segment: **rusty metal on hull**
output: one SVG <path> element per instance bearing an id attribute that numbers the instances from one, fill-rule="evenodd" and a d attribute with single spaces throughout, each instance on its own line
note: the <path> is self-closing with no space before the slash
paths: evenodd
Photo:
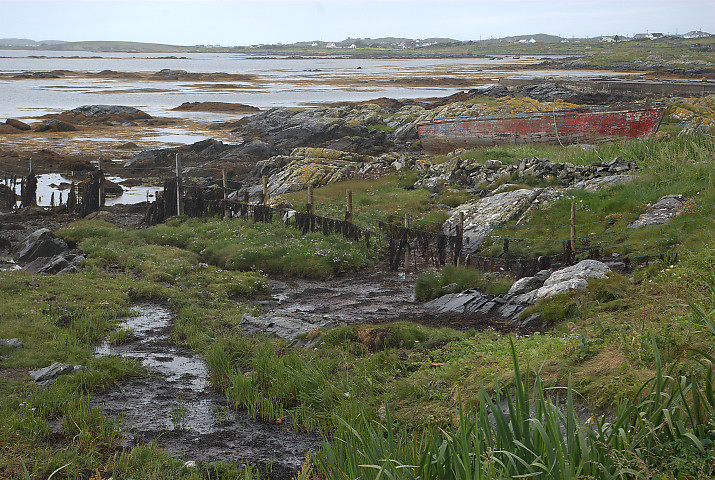
<path id="1" fill-rule="evenodd" d="M 476 117 L 460 117 L 442 118 L 417 125 L 422 146 L 429 155 L 449 152 L 459 148 L 468 148 L 509 144 L 542 143 L 572 144 L 577 143 L 598 143 L 619 140 L 625 137 L 638 138 L 648 137 L 657 131 L 665 110 L 663 104 L 613 109 L 578 109 L 541 113 Z"/>

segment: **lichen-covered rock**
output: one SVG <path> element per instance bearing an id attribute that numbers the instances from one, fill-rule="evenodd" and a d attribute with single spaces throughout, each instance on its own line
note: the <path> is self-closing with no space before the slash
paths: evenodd
<path id="1" fill-rule="evenodd" d="M 638 219 L 628 225 L 627 228 L 640 228 L 655 225 L 665 224 L 675 217 L 683 213 L 686 202 L 691 199 L 679 194 L 675 195 L 668 195 L 661 198 L 653 205 L 649 207 L 644 214 L 640 215 Z"/>
<path id="2" fill-rule="evenodd" d="M 588 280 L 607 277 L 607 273 L 611 271 L 609 267 L 600 261 L 588 259 L 576 264 L 556 271 L 550 275 L 541 288 L 538 289 L 534 299 L 542 299 L 565 293 L 567 293 L 572 290 L 583 290 L 587 288 Z"/>
<path id="3" fill-rule="evenodd" d="M 610 175 L 603 177 L 598 177 L 580 181 L 573 185 L 572 188 L 577 189 L 583 189 L 589 192 L 594 192 L 604 188 L 606 188 L 618 185 L 627 184 L 632 182 L 639 177 L 635 175 Z"/>
<path id="4" fill-rule="evenodd" d="M 501 224 L 521 215 L 532 203 L 543 189 L 520 189 L 514 191 L 506 192 L 471 201 L 459 206 L 453 210 L 451 216 L 444 224 L 443 229 L 445 233 L 451 234 L 458 222 L 460 213 L 464 214 L 464 243 L 463 248 L 465 252 L 470 253 L 477 251 L 485 238 L 492 232 L 494 225 Z"/>
<path id="5" fill-rule="evenodd" d="M 274 196 L 305 189 L 309 186 L 318 187 L 344 180 L 357 170 L 358 165 L 354 163 L 316 158 L 290 157 L 295 159 L 269 178 L 268 185 L 268 195 Z"/>
<path id="6" fill-rule="evenodd" d="M 366 155 L 362 155 L 354 153 L 325 148 L 305 147 L 300 147 L 292 150 L 291 155 L 293 157 L 302 157 L 312 159 L 320 159 L 337 160 L 347 162 L 354 162 L 358 163 L 363 162 L 370 162 L 374 160 L 374 157 Z"/>

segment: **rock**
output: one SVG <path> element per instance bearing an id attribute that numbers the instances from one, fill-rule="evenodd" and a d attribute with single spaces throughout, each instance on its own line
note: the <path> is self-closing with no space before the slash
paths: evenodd
<path id="1" fill-rule="evenodd" d="M 4 124 L 0 124 L 0 134 L 18 134 L 22 131 L 10 125 Z"/>
<path id="2" fill-rule="evenodd" d="M 44 228 L 36 231 L 25 238 L 12 252 L 13 259 L 19 264 L 27 264 L 40 257 L 52 257 L 60 253 L 68 251 L 69 249 L 65 241 L 54 237 L 53 233 L 48 229 Z"/>
<path id="3" fill-rule="evenodd" d="M 551 274 L 551 270 L 543 270 L 538 272 L 536 276 L 528 277 L 524 277 L 514 282 L 507 293 L 507 297 L 510 297 L 522 294 L 540 288 Z"/>
<path id="4" fill-rule="evenodd" d="M 55 382 L 59 376 L 65 375 L 73 372 L 75 367 L 73 365 L 57 362 L 47 367 L 36 370 L 30 372 L 30 375 L 36 383 L 42 386 L 47 386 Z"/>
<path id="5" fill-rule="evenodd" d="M 35 132 L 61 132 L 76 131 L 77 127 L 74 125 L 67 122 L 55 119 L 45 121 L 34 129 Z"/>
<path id="6" fill-rule="evenodd" d="M 309 109 L 275 108 L 239 120 L 233 132 L 247 138 L 251 137 L 258 138 L 274 145 L 278 148 L 313 147 L 325 147 L 339 150 L 371 154 L 382 153 L 393 150 L 394 136 L 377 129 L 370 129 L 366 127 L 383 123 L 382 118 L 390 114 L 384 108 L 372 104 Z"/>
<path id="7" fill-rule="evenodd" d="M 175 108 L 172 110 L 181 111 L 192 111 L 215 112 L 246 113 L 251 113 L 260 112 L 259 108 L 253 106 L 237 103 L 213 102 L 186 102 Z"/>
<path id="8" fill-rule="evenodd" d="M 18 340 L 20 339 L 14 338 L 10 339 L 0 338 L 0 346 L 2 346 L 14 348 L 22 348 L 25 346 Z"/>
<path id="9" fill-rule="evenodd" d="M 445 234 L 450 234 L 459 220 L 459 214 L 464 213 L 464 250 L 467 254 L 476 252 L 485 238 L 491 233 L 494 225 L 503 223 L 522 214 L 531 204 L 534 199 L 541 193 L 542 189 L 520 189 L 514 191 L 501 193 L 481 199 L 471 201 L 454 209 L 450 217 L 444 224 L 443 230 Z"/>
<path id="10" fill-rule="evenodd" d="M 599 177 L 580 181 L 574 184 L 571 188 L 578 189 L 584 189 L 589 192 L 594 192 L 604 188 L 630 183 L 639 177 L 635 175 L 609 175 L 604 177 Z"/>
<path id="11" fill-rule="evenodd" d="M 484 168 L 491 170 L 499 170 L 503 166 L 501 161 L 497 160 L 486 160 L 484 164 Z"/>
<path id="12" fill-rule="evenodd" d="M 31 130 L 31 126 L 21 121 L 14 119 L 7 119 L 5 123 L 10 126 L 22 131 L 27 131 Z"/>
<path id="13" fill-rule="evenodd" d="M 486 296 L 475 290 L 468 290 L 460 293 L 447 294 L 425 303 L 424 307 L 436 313 L 456 312 L 457 313 L 474 312 L 476 309 L 475 305 L 477 304 L 481 307 L 486 302 L 492 300 L 492 296 Z"/>
<path id="14" fill-rule="evenodd" d="M 587 288 L 588 279 L 607 278 L 607 273 L 611 271 L 609 267 L 603 263 L 599 261 L 587 259 L 576 264 L 556 271 L 551 274 L 542 287 L 537 290 L 536 297 L 537 300 L 554 296 L 574 290 L 583 290 Z"/>
<path id="15" fill-rule="evenodd" d="M 296 338 L 299 336 L 305 335 L 318 328 L 333 328 L 341 325 L 325 316 L 295 313 L 290 315 L 273 315 L 269 314 L 258 316 L 253 316 L 245 313 L 241 320 L 240 325 L 244 332 L 254 334 L 260 333 L 274 336 L 291 341 L 290 346 L 312 346 L 311 342 Z"/>
<path id="16" fill-rule="evenodd" d="M 136 108 L 127 106 L 107 105 L 86 105 L 54 115 L 49 116 L 63 121 L 83 125 L 95 124 L 133 126 L 135 120 L 152 119 L 150 115 Z"/>
<path id="17" fill-rule="evenodd" d="M 79 270 L 81 262 L 86 259 L 82 254 L 62 253 L 49 258 L 47 257 L 40 257 L 31 262 L 23 268 L 30 273 L 45 274 L 72 273 Z"/>
<path id="18" fill-rule="evenodd" d="M 257 163 L 251 175 L 255 182 L 263 176 L 268 176 L 268 195 L 273 196 L 305 189 L 310 185 L 316 187 L 327 185 L 348 178 L 357 172 L 359 166 L 358 161 L 373 160 L 371 157 L 328 149 L 306 148 L 298 148 L 293 150 L 290 156 L 277 156 Z"/>
<path id="19" fill-rule="evenodd" d="M 661 198 L 653 205 L 648 208 L 644 214 L 640 215 L 638 219 L 628 225 L 627 228 L 640 228 L 655 225 L 665 224 L 673 218 L 683 213 L 685 203 L 691 198 L 678 194 L 676 195 L 668 195 Z"/>
<path id="20" fill-rule="evenodd" d="M 457 293 L 461 291 L 461 287 L 456 283 L 452 283 L 444 287 L 442 287 L 442 291 L 447 294 Z"/>

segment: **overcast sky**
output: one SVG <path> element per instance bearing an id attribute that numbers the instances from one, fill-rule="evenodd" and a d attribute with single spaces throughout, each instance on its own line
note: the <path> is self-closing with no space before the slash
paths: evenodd
<path id="1" fill-rule="evenodd" d="M 316 40 L 337 41 L 347 38 L 374 38 L 388 36 L 415 38 L 446 37 L 462 40 L 475 40 L 513 35 L 543 33 L 565 36 L 631 35 L 646 32 L 679 33 L 701 29 L 711 33 L 715 32 L 715 0 L 557 0 L 547 1 L 525 0 L 395 0 L 373 1 L 338 0 L 309 1 L 149 0 L 0 0 L 0 38 L 56 39 L 69 41 L 92 40 L 116 40 L 189 45 L 203 44 L 238 45 Z"/>

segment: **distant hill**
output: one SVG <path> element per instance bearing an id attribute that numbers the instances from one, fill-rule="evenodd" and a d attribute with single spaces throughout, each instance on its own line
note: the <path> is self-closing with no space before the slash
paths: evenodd
<path id="1" fill-rule="evenodd" d="M 65 43 L 64 41 L 56 40 L 45 40 L 37 41 L 29 39 L 7 38 L 2 38 L 0 41 L 0 47 L 38 47 L 48 45 L 55 45 Z"/>

